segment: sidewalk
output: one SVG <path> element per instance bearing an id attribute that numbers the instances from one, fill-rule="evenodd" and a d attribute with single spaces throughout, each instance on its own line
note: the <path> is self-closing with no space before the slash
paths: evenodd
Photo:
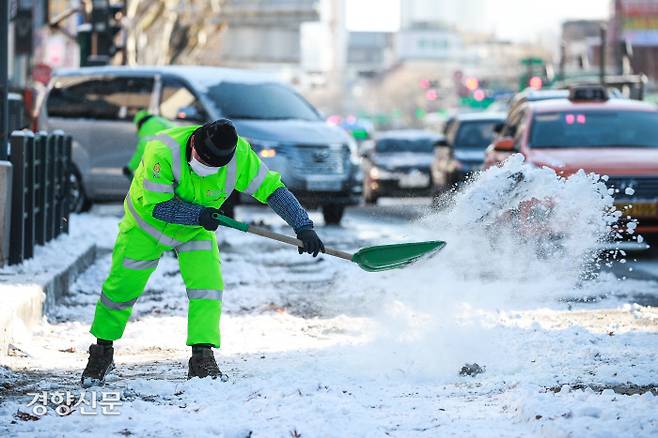
<path id="1" fill-rule="evenodd" d="M 77 276 L 94 263 L 99 248 L 110 248 L 114 237 L 101 232 L 102 227 L 92 227 L 82 216 L 71 216 L 71 234 L 60 236 L 46 245 L 35 247 L 35 257 L 19 265 L 9 266 L 0 269 L 0 344 L 0 363 L 4 362 L 9 352 L 10 345 L 20 341 L 30 340 L 31 332 L 47 313 L 66 295 Z M 116 222 L 116 218 L 107 218 L 108 221 Z"/>

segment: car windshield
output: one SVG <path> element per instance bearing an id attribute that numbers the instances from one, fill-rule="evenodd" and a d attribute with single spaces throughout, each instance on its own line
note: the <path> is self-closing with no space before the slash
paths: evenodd
<path id="1" fill-rule="evenodd" d="M 469 148 L 484 149 L 492 142 L 494 135 L 494 127 L 501 122 L 492 120 L 487 120 L 485 121 L 472 121 L 460 123 L 459 129 L 456 135 L 455 141 L 453 143 L 455 148 Z"/>
<path id="2" fill-rule="evenodd" d="M 589 147 L 658 147 L 658 112 L 636 111 L 612 111 L 608 110 L 588 111 L 579 111 L 575 109 L 571 111 L 538 114 L 534 116 L 530 137 L 530 146 L 536 148 L 566 148 Z"/>
<path id="3" fill-rule="evenodd" d="M 430 138 L 411 139 L 395 138 L 385 138 L 377 141 L 375 147 L 376 152 L 384 153 L 412 152 L 417 153 L 432 153 L 435 141 Z"/>
<path id="4" fill-rule="evenodd" d="M 320 120 L 318 115 L 309 103 L 293 91 L 282 85 L 274 83 L 267 83 L 259 84 L 223 82 L 208 88 L 207 95 L 220 110 L 225 117 L 235 119 L 281 120 L 290 119 L 295 119 L 315 121 Z"/>

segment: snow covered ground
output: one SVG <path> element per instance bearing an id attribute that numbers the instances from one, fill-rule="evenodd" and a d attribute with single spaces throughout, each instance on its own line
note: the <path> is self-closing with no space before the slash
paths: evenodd
<path id="1" fill-rule="evenodd" d="M 413 224 L 396 215 L 384 216 L 375 209 L 358 209 L 348 214 L 343 227 L 318 227 L 327 245 L 349 250 L 376 243 L 440 238 L 448 241 L 448 246 L 434 257 L 402 270 L 368 274 L 342 259 L 300 257 L 294 249 L 229 230 L 219 233 L 225 283 L 222 348 L 216 355 L 221 368 L 231 376 L 229 382 L 185 378 L 190 350 L 185 346 L 186 298 L 175 257 L 166 254 L 137 305 L 124 338 L 115 344 L 117 369 L 101 391 L 122 393 L 117 415 L 82 415 L 81 404 L 68 416 L 58 416 L 51 401 L 47 415 L 32 417 L 32 394 L 42 391 L 80 393 L 78 382 L 92 338 L 88 331 L 98 293 L 111 263 L 108 253 L 77 280 L 71 294 L 30 339 L 16 347 L 5 368 L 0 368 L 0 432 L 4 437 L 24 433 L 31 436 L 136 435 L 140 436 L 213 435 L 230 437 L 331 436 L 658 436 L 658 308 L 635 304 L 638 298 L 658 298 L 658 282 L 652 277 L 633 278 L 632 259 L 619 252 L 612 263 L 617 275 L 607 272 L 590 276 L 606 264 L 592 258 L 592 251 L 610 226 L 610 215 L 599 213 L 611 202 L 599 182 L 583 175 L 562 182 L 544 171 L 523 169 L 521 163 L 512 163 L 505 169 L 492 171 L 451 199 L 445 211 L 431 212 Z M 541 226 L 560 230 L 562 237 L 558 246 L 519 232 L 514 219 L 499 215 L 523 199 L 553 199 L 553 212 L 541 219 Z M 101 246 L 110 247 L 116 231 L 116 207 L 109 206 L 73 218 L 72 229 L 94 238 Z M 251 207 L 237 210 L 242 219 L 264 223 L 285 232 L 284 223 L 266 209 Z M 460 375 L 461 367 L 475 362 L 485 370 L 476 376 Z M 511 187 L 509 177 L 521 168 L 526 176 L 518 187 Z M 644 271 L 650 273 L 654 262 L 644 260 Z"/>

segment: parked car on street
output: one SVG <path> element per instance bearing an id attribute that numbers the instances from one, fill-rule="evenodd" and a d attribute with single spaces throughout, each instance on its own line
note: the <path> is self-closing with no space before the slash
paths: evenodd
<path id="1" fill-rule="evenodd" d="M 40 129 L 62 129 L 73 136 L 74 190 L 78 193 L 77 210 L 84 210 L 97 200 L 121 200 L 127 191 L 128 183 L 121 170 L 132 154 L 136 144 L 135 128 L 131 121 L 137 111 L 144 109 L 179 123 L 203 123 L 223 117 L 233 120 L 240 135 L 247 139 L 268 167 L 281 173 L 285 183 L 307 208 L 321 207 L 326 223 L 335 224 L 340 222 L 346 206 L 357 204 L 361 196 L 357 150 L 354 140 L 340 128 L 327 124 L 313 106 L 293 90 L 268 74 L 242 70 L 197 66 L 176 66 L 132 68 L 115 66 L 83 68 L 56 72 L 50 84 L 40 115 Z"/>
<path id="2" fill-rule="evenodd" d="M 412 196 L 426 196 L 430 194 L 431 185 L 430 172 L 430 165 L 435 144 L 443 138 L 440 134 L 422 130 L 398 130 L 378 133 L 369 146 L 365 146 L 362 153 L 362 166 L 364 177 L 364 185 L 363 190 L 365 203 L 375 204 L 379 198 L 385 196 L 403 197 Z"/>
<path id="3" fill-rule="evenodd" d="M 611 99 L 604 87 L 572 87 L 568 98 L 524 103 L 519 109 L 518 121 L 511 131 L 515 135 L 501 137 L 486 150 L 485 167 L 496 165 L 515 153 L 521 153 L 527 162 L 536 166 L 553 168 L 560 175 L 567 176 L 581 170 L 609 176 L 608 185 L 615 188 L 615 203 L 623 213 L 639 219 L 638 233 L 658 233 L 658 108 L 652 104 L 626 99 Z M 623 209 L 630 204 L 631 209 Z"/>
<path id="4" fill-rule="evenodd" d="M 431 163 L 432 191 L 434 195 L 438 195 L 450 189 L 456 184 L 464 181 L 472 172 L 480 170 L 484 160 L 484 151 L 494 138 L 494 128 L 505 120 L 504 113 L 482 112 L 480 113 L 467 113 L 457 115 L 450 127 L 445 138 L 436 144 L 433 159 Z"/>

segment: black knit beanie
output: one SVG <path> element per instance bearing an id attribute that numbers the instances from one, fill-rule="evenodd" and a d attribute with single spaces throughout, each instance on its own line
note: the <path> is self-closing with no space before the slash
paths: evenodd
<path id="1" fill-rule="evenodd" d="M 226 165 L 232 158 L 236 149 L 238 138 L 237 132 L 233 124 L 230 120 L 222 118 L 205 124 L 195 131 L 194 136 L 195 137 L 194 148 L 199 156 L 208 166 L 219 167 Z"/>

